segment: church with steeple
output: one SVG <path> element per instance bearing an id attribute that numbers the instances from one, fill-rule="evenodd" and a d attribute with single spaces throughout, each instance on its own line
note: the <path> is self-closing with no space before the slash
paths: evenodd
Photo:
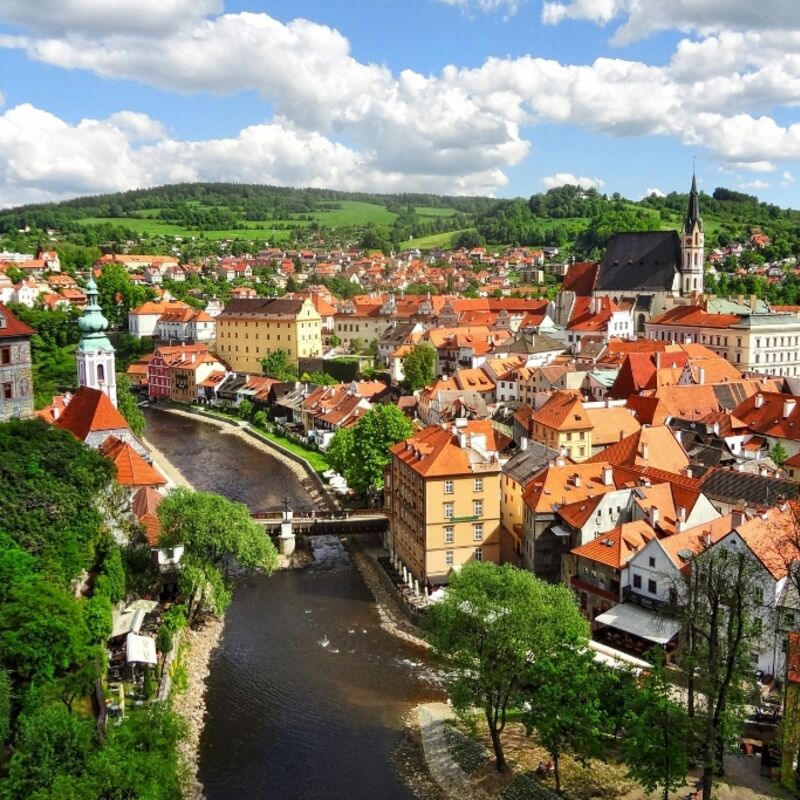
<path id="1" fill-rule="evenodd" d="M 700 215 L 695 173 L 693 173 L 688 209 L 683 228 L 682 244 L 681 295 L 703 294 L 704 256 L 704 236 L 702 219 Z"/>
<path id="2" fill-rule="evenodd" d="M 643 334 L 648 320 L 675 306 L 699 302 L 704 290 L 704 234 L 696 178 L 693 172 L 689 201 L 681 232 L 673 230 L 640 231 L 618 234 L 612 237 L 600 262 L 574 264 L 567 272 L 556 305 L 557 323 L 565 327 L 572 317 L 577 297 L 609 298 L 615 307 L 631 310 L 635 333 Z"/>
<path id="3" fill-rule="evenodd" d="M 83 314 L 78 323 L 82 336 L 76 352 L 77 360 L 78 387 L 85 386 L 103 391 L 116 408 L 117 404 L 115 360 L 115 351 L 107 336 L 108 320 L 104 317 L 98 301 L 99 294 L 94 279 L 90 276 L 86 289 L 87 303 Z"/>

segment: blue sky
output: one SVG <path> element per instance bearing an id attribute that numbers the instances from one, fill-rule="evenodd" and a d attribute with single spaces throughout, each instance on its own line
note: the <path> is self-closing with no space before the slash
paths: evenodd
<path id="1" fill-rule="evenodd" d="M 569 181 L 636 198 L 650 191 L 687 190 L 694 155 L 702 189 L 725 185 L 782 205 L 799 206 L 796 177 L 800 177 L 800 19 L 793 0 L 669 0 L 229 0 L 0 0 L 0 206 L 186 180 L 233 180 L 373 191 L 426 191 L 524 196 Z"/>

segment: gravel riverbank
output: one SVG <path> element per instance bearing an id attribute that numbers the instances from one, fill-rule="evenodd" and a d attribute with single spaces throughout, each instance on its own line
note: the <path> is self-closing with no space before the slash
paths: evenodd
<path id="1" fill-rule="evenodd" d="M 199 762 L 199 743 L 205 722 L 206 704 L 205 700 L 206 683 L 210 670 L 210 661 L 214 651 L 218 645 L 224 626 L 224 619 L 217 617 L 207 617 L 200 628 L 187 631 L 184 637 L 184 649 L 183 664 L 187 672 L 188 680 L 185 690 L 173 693 L 172 703 L 174 710 L 184 718 L 188 727 L 188 734 L 178 748 L 188 772 L 185 794 L 186 800 L 201 800 L 204 796 L 203 787 L 197 777 Z"/>

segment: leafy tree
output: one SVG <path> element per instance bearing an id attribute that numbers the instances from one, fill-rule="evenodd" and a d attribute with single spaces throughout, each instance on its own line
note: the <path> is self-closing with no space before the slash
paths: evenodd
<path id="1" fill-rule="evenodd" d="M 332 347 L 338 347 L 341 343 L 341 339 L 336 334 L 332 334 L 329 338 L 329 342 Z"/>
<path id="2" fill-rule="evenodd" d="M 626 730 L 623 742 L 625 759 L 629 768 L 629 775 L 643 786 L 648 794 L 661 788 L 664 800 L 669 800 L 669 794 L 683 786 L 690 764 L 691 727 L 685 706 L 672 699 L 672 689 L 663 662 L 663 655 L 658 652 L 653 659 L 653 666 L 643 684 L 632 696 L 626 723 Z"/>
<path id="3" fill-rule="evenodd" d="M 329 465 L 341 475 L 344 476 L 352 469 L 354 460 L 354 432 L 352 428 L 339 428 L 331 439 L 325 452 Z"/>
<path id="4" fill-rule="evenodd" d="M 101 594 L 107 596 L 113 605 L 125 598 L 126 590 L 126 574 L 123 562 L 121 549 L 110 536 L 106 536 L 99 543 L 97 547 L 99 556 L 100 569 L 95 586 L 95 594 Z"/>
<path id="5" fill-rule="evenodd" d="M 156 645 L 159 652 L 163 655 L 167 654 L 173 649 L 173 638 L 172 633 L 169 627 L 165 625 L 160 625 L 156 639 Z"/>
<path id="6" fill-rule="evenodd" d="M 59 584 L 65 586 L 91 564 L 93 545 L 97 539 L 101 524 L 101 517 L 93 501 L 105 492 L 113 477 L 113 465 L 67 432 L 38 420 L 12 420 L 0 426 L 0 527 L 21 548 L 36 557 L 38 569 L 45 572 Z"/>
<path id="7" fill-rule="evenodd" d="M 261 527 L 253 521 L 247 508 L 242 503 L 234 503 L 219 495 L 178 488 L 165 497 L 157 509 L 162 531 L 159 544 L 167 547 L 183 544 L 185 548 L 181 578 L 182 591 L 188 598 L 188 605 L 194 617 L 207 606 L 217 613 L 224 611 L 230 600 L 229 568 L 234 560 L 242 567 L 263 570 L 270 574 L 277 566 L 277 553 L 274 546 Z"/>
<path id="8" fill-rule="evenodd" d="M 601 699 L 602 683 L 599 670 L 590 651 L 566 645 L 539 658 L 529 670 L 529 682 L 525 689 L 525 710 L 523 720 L 528 731 L 536 730 L 538 740 L 553 760 L 556 791 L 561 792 L 560 759 L 567 750 L 584 760 L 600 754 L 599 744 L 604 722 Z"/>
<path id="9" fill-rule="evenodd" d="M 238 408 L 238 412 L 240 417 L 245 420 L 250 418 L 253 412 L 253 403 L 245 398 L 240 401 Z"/>
<path id="10" fill-rule="evenodd" d="M 578 647 L 588 639 L 588 625 L 581 615 L 567 587 L 545 584 L 530 573 L 507 566 L 499 567 L 489 562 L 469 562 L 452 575 L 444 599 L 430 608 L 427 621 L 429 636 L 435 653 L 444 664 L 447 688 L 457 710 L 464 711 L 477 707 L 483 712 L 492 741 L 498 772 L 504 768 L 505 760 L 501 739 L 509 709 L 519 707 L 526 698 L 524 687 L 532 667 L 565 647 Z"/>
<path id="11" fill-rule="evenodd" d="M 297 379 L 297 367 L 291 362 L 289 352 L 284 350 L 279 349 L 271 352 L 262 360 L 262 370 L 265 375 L 281 382 L 289 382 Z"/>
<path id="12" fill-rule="evenodd" d="M 268 414 L 261 409 L 254 414 L 253 419 L 253 424 L 257 427 L 262 429 L 266 429 L 268 424 Z"/>
<path id="13" fill-rule="evenodd" d="M 124 373 L 117 373 L 117 394 L 118 408 L 127 422 L 131 430 L 136 436 L 141 437 L 145 430 L 145 419 L 143 414 L 137 403 L 135 398 L 131 391 L 131 385 L 129 377 Z"/>
<path id="14" fill-rule="evenodd" d="M 687 676 L 687 704 L 695 735 L 694 760 L 703 767 L 703 800 L 711 800 L 714 775 L 723 773 L 723 758 L 726 751 L 738 742 L 756 665 L 754 656 L 761 636 L 759 597 L 761 587 L 759 567 L 746 550 L 720 544 L 705 550 L 692 560 L 687 584 L 676 587 L 682 599 L 679 612 L 684 640 L 680 649 L 680 664 Z M 703 698 L 698 704 L 697 695 Z"/>
<path id="15" fill-rule="evenodd" d="M 118 327 L 127 323 L 128 312 L 133 308 L 154 297 L 152 289 L 134 284 L 130 279 L 128 271 L 120 264 L 112 262 L 104 265 L 101 276 L 97 279 L 100 304 L 107 319 L 112 327 Z"/>
<path id="16" fill-rule="evenodd" d="M 10 798 L 31 797 L 36 791 L 49 788 L 58 774 L 78 775 L 82 772 L 92 750 L 93 727 L 92 723 L 71 714 L 63 705 L 52 705 L 22 713 L 19 722 L 19 730 L 14 754 L 9 765 L 8 777 L 4 788 L 6 796 Z"/>
<path id="17" fill-rule="evenodd" d="M 405 387 L 411 391 L 416 391 L 432 384 L 436 377 L 435 372 L 437 352 L 431 344 L 426 342 L 415 345 L 402 359 L 404 378 L 403 383 Z"/>
<path id="18" fill-rule="evenodd" d="M 8 600 L 0 609 L 0 655 L 2 661 L 13 674 L 24 681 L 34 680 L 49 681 L 69 670 L 72 665 L 83 660 L 90 638 L 80 607 L 69 593 L 40 575 L 32 575 L 12 585 Z"/>
<path id="19" fill-rule="evenodd" d="M 777 466 L 781 467 L 788 458 L 788 453 L 780 441 L 777 441 L 770 451 L 770 455 L 772 459 Z"/>
<path id="20" fill-rule="evenodd" d="M 384 470 L 392 458 L 388 448 L 408 437 L 414 432 L 410 421 L 396 405 L 377 405 L 368 411 L 353 428 L 337 430 L 331 440 L 327 453 L 332 466 L 345 477 L 349 486 L 359 492 L 365 493 L 372 489 L 382 489 L 384 480 Z"/>
<path id="21" fill-rule="evenodd" d="M 82 608 L 85 622 L 91 640 L 98 643 L 106 642 L 112 631 L 113 606 L 108 596 L 104 594 L 96 594 L 84 601 Z"/>
<path id="22" fill-rule="evenodd" d="M 11 730 L 12 704 L 12 686 L 9 674 L 6 669 L 0 668 L 0 747 L 4 746 L 8 740 Z"/>
<path id="23" fill-rule="evenodd" d="M 334 385 L 339 382 L 332 376 L 326 373 L 316 372 L 311 373 L 303 373 L 300 379 L 301 382 L 306 383 L 314 384 L 318 386 L 327 386 Z"/>

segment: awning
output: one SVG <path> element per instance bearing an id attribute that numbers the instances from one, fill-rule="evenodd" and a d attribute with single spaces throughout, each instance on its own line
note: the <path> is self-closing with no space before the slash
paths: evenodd
<path id="1" fill-rule="evenodd" d="M 658 644 L 665 645 L 677 634 L 681 627 L 679 622 L 633 603 L 622 603 L 595 618 L 595 622 L 622 631 Z"/>
<path id="2" fill-rule="evenodd" d="M 153 665 L 157 665 L 156 647 L 155 642 L 152 638 L 131 633 L 127 635 L 126 644 L 126 657 L 127 663 L 140 663 Z"/>
<path id="3" fill-rule="evenodd" d="M 141 609 L 127 610 L 119 614 L 114 614 L 113 621 L 112 633 L 110 638 L 114 639 L 132 632 L 138 634 L 145 616 L 145 613 Z"/>

